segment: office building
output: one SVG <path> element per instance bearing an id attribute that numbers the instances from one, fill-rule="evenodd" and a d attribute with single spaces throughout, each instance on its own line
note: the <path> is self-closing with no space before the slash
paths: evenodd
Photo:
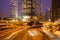
<path id="1" fill-rule="evenodd" d="M 18 18 L 18 0 L 10 0 L 10 12 L 11 18 Z"/>

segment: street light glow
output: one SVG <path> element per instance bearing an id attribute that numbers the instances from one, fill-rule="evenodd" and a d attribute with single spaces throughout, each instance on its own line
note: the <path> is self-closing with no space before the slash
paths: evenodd
<path id="1" fill-rule="evenodd" d="M 14 21 L 16 20 L 11 20 Z"/>

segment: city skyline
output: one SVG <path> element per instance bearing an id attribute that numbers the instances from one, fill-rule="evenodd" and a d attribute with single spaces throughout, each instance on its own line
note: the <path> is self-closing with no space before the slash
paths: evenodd
<path id="1" fill-rule="evenodd" d="M 10 16 L 10 12 L 9 5 L 9 0 L 0 0 L 0 16 L 1 14 Z M 45 14 L 45 11 L 48 7 L 49 9 L 51 4 L 50 0 L 41 0 L 42 9 L 42 13 Z M 18 12 L 21 17 L 21 0 L 18 0 L 18 6 L 19 4 L 18 8 Z"/>

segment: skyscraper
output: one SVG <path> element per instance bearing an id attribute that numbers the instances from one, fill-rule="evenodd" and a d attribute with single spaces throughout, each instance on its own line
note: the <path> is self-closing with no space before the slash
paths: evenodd
<path id="1" fill-rule="evenodd" d="M 33 4 L 33 0 L 22 0 L 22 16 L 29 15 L 33 15 L 32 12 L 34 11 L 35 7 L 34 2 Z"/>
<path id="2" fill-rule="evenodd" d="M 60 0 L 52 0 L 52 21 L 54 21 L 60 18 Z"/>
<path id="3" fill-rule="evenodd" d="M 40 0 L 22 0 L 22 16 L 29 16 L 27 15 L 32 16 L 36 16 L 37 18 L 41 16 L 41 9 Z"/>
<path id="4" fill-rule="evenodd" d="M 10 0 L 10 10 L 11 18 L 18 18 L 18 0 Z"/>
<path id="5" fill-rule="evenodd" d="M 35 13 L 39 21 L 40 20 L 42 19 L 41 7 L 41 1 L 39 0 L 34 0 L 36 1 L 35 4 Z"/>

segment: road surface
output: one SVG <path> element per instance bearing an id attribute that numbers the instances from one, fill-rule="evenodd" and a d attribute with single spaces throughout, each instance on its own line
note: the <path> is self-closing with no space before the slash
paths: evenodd
<path id="1" fill-rule="evenodd" d="M 27 27 L 23 28 L 21 30 L 21 28 L 10 33 L 2 37 L 0 37 L 0 40 L 51 40 L 53 39 L 49 38 L 49 36 L 43 33 L 41 29 L 39 28 L 32 28 Z"/>
<path id="2" fill-rule="evenodd" d="M 7 40 L 50 40 L 46 35 L 41 32 L 40 32 L 39 28 L 31 28 L 29 29 L 25 29 L 21 31 L 12 37 L 8 39 L 7 37 Z"/>

